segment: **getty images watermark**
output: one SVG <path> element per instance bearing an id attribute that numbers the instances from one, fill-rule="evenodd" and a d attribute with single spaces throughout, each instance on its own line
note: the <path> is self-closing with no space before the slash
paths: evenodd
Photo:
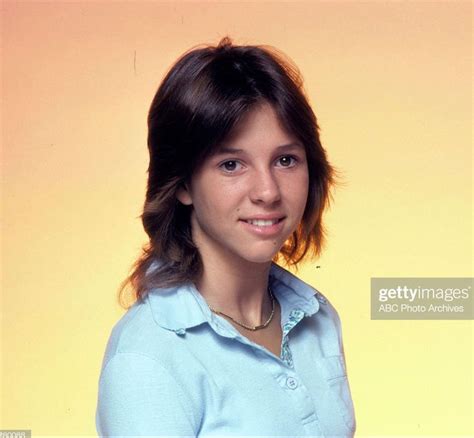
<path id="1" fill-rule="evenodd" d="M 466 278 L 371 278 L 371 319 L 418 319 L 433 320 L 437 319 L 444 320 L 451 319 L 464 320 L 473 319 L 473 277 Z"/>

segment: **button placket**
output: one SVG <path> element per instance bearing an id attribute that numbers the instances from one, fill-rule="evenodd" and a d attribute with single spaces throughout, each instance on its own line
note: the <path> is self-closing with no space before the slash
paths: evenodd
<path id="1" fill-rule="evenodd" d="M 291 351 L 289 347 L 289 343 L 288 334 L 292 328 L 297 325 L 305 315 L 303 311 L 299 309 L 293 309 L 290 313 L 288 321 L 284 324 L 282 332 L 282 336 L 281 357 L 282 361 L 286 363 L 290 368 L 294 368 L 293 360 Z"/>

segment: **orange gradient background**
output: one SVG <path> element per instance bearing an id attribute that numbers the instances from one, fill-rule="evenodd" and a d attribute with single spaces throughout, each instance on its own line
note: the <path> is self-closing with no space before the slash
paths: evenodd
<path id="1" fill-rule="evenodd" d="M 113 325 L 123 313 L 115 294 L 146 238 L 139 219 L 145 192 L 147 160 L 146 117 L 149 104 L 165 72 L 181 53 L 200 43 L 215 44 L 227 34 L 237 43 L 273 45 L 291 57 L 304 75 L 305 88 L 320 122 L 323 143 L 333 164 L 343 172 L 347 186 L 336 191 L 334 203 L 327 215 L 328 245 L 320 260 L 303 265 L 298 274 L 323 292 L 334 303 L 342 319 L 348 373 L 357 416 L 357 436 L 408 436 L 473 435 L 473 321 L 370 321 L 370 277 L 433 277 L 472 276 L 471 27 L 471 4 L 467 2 L 166 2 L 61 2 L 47 3 L 2 1 L 2 27 L 2 261 L 1 429 L 31 429 L 34 436 L 59 435 L 95 435 L 94 420 L 98 379 L 104 348 Z"/>

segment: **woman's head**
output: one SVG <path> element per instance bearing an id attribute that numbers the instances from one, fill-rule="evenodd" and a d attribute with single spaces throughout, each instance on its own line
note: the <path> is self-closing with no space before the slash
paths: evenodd
<path id="1" fill-rule="evenodd" d="M 252 270 L 254 263 L 267 264 L 274 258 L 289 236 L 294 232 L 301 222 L 307 202 L 309 183 L 308 168 L 305 149 L 302 143 L 282 126 L 274 108 L 269 103 L 261 103 L 244 116 L 225 139 L 194 171 L 190 178 L 177 192 L 178 200 L 190 209 L 192 237 L 204 264 L 224 267 Z"/>
<path id="2" fill-rule="evenodd" d="M 191 233 L 191 215 L 193 205 L 177 198 L 189 187 L 193 177 L 221 146 L 235 137 L 243 123 L 248 123 L 248 116 L 263 108 L 275 115 L 282 132 L 302 147 L 307 165 L 307 187 L 301 188 L 307 195 L 301 219 L 276 255 L 275 260 L 282 258 L 288 265 L 294 265 L 308 255 L 316 256 L 320 253 L 324 239 L 322 214 L 329 201 L 330 188 L 334 181 L 334 172 L 320 143 L 316 118 L 304 94 L 298 70 L 276 50 L 261 46 L 235 46 L 225 37 L 218 45 L 194 49 L 184 54 L 171 68 L 162 82 L 152 102 L 148 119 L 148 145 L 150 157 L 146 198 L 142 220 L 150 240 L 129 279 L 139 299 L 149 287 L 174 285 L 187 281 L 194 281 L 201 274 L 202 262 Z M 160 269 L 147 273 L 154 260 L 161 260 Z M 278 207 L 272 206 L 269 211 L 278 211 Z"/>

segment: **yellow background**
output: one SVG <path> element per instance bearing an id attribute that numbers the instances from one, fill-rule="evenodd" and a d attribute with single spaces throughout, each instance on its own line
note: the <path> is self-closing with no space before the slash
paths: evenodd
<path id="1" fill-rule="evenodd" d="M 341 314 L 349 376 L 357 417 L 357 435 L 473 435 L 472 321 L 370 321 L 370 278 L 379 276 L 422 277 L 472 276 L 471 35 L 471 5 L 467 2 L 246 2 L 226 3 L 204 2 L 111 2 L 49 3 L 2 2 L 2 335 L 1 358 L 2 428 L 32 429 L 33 435 L 95 435 L 94 420 L 98 376 L 105 345 L 113 325 L 123 313 L 116 300 L 116 291 L 146 239 L 138 218 L 144 198 L 147 162 L 146 137 L 146 112 L 165 70 L 186 50 L 199 43 L 214 43 L 227 34 L 238 44 L 272 44 L 291 57 L 303 73 L 306 88 L 322 128 L 322 139 L 332 163 L 344 172 L 347 186 L 335 193 L 335 202 L 327 217 L 330 241 L 322 259 L 301 269 L 299 274 L 329 297 Z"/>

